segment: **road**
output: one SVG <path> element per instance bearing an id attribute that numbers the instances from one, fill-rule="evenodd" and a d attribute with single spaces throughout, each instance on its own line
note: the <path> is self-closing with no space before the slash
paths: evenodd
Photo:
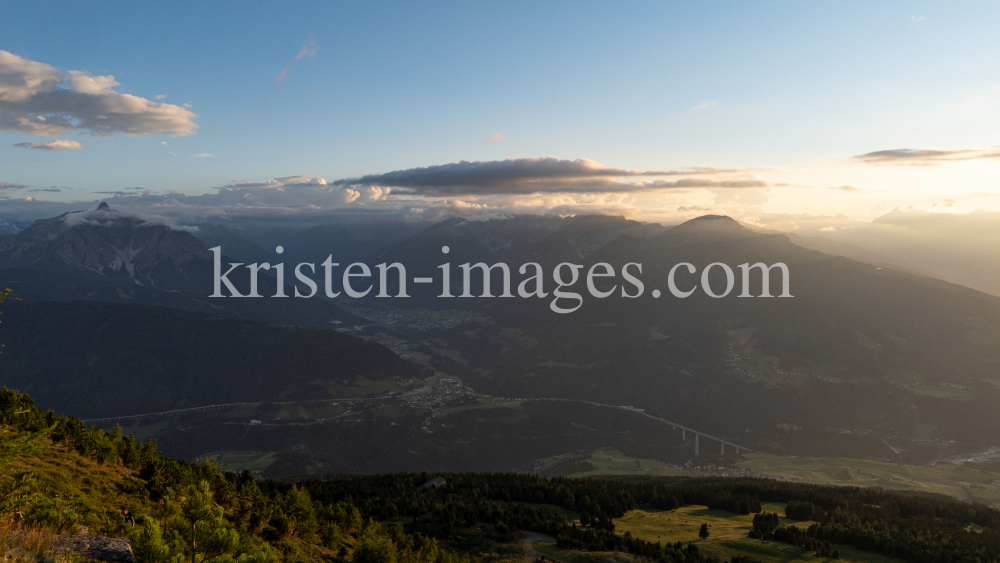
<path id="1" fill-rule="evenodd" d="M 536 541 L 556 543 L 555 539 L 546 535 L 530 531 L 520 530 L 520 533 L 524 534 L 526 538 L 522 541 L 525 551 L 525 556 L 524 563 L 535 563 L 536 559 L 544 554 L 534 549 L 533 545 Z"/>
<path id="2" fill-rule="evenodd" d="M 423 395 L 430 396 L 436 391 L 447 390 L 446 395 L 457 397 L 460 393 L 470 398 L 491 399 L 505 401 L 545 401 L 568 402 L 591 405 L 597 407 L 624 410 L 656 421 L 729 447 L 733 453 L 746 452 L 757 453 L 753 449 L 730 442 L 666 419 L 648 414 L 641 409 L 629 406 L 605 404 L 580 399 L 531 397 L 511 398 L 495 397 L 479 393 L 468 387 L 459 378 L 436 372 L 437 382 L 431 383 L 429 377 L 424 386 L 396 395 L 388 395 L 377 397 L 306 400 L 302 401 L 274 401 L 273 404 L 284 405 L 331 402 L 374 402 L 407 399 Z M 82 422 L 89 423 L 142 418 L 147 416 L 170 415 L 186 412 L 211 410 L 244 406 L 261 406 L 264 402 L 244 402 L 202 406 L 151 413 L 101 418 L 83 419 Z M 437 413 L 433 411 L 431 418 Z"/>

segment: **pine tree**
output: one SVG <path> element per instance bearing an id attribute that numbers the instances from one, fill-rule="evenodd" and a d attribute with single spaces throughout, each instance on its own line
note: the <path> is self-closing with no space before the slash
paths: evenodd
<path id="1" fill-rule="evenodd" d="M 395 549 L 390 539 L 382 534 L 380 527 L 377 523 L 369 522 L 361 536 L 354 551 L 352 559 L 353 563 L 396 563 L 396 554 Z"/>
<path id="2" fill-rule="evenodd" d="M 699 531 L 699 537 L 703 540 L 708 538 L 709 536 L 709 532 L 707 523 L 702 523 L 700 528 Z"/>
<path id="3" fill-rule="evenodd" d="M 19 301 L 20 299 L 9 297 L 12 292 L 11 288 L 7 288 L 0 291 L 0 304 L 2 304 L 6 301 L 10 300 L 15 301 Z M 0 343 L 0 353 L 2 353 L 4 345 Z"/>
<path id="4" fill-rule="evenodd" d="M 191 563 L 213 559 L 228 560 L 239 545 L 239 534 L 233 529 L 228 527 L 223 515 L 223 508 L 214 502 L 210 486 L 207 481 L 202 481 L 197 485 L 190 485 L 177 503 L 177 515 L 174 520 L 174 528 L 182 539 L 186 555 L 185 559 L 190 558 Z"/>
<path id="5" fill-rule="evenodd" d="M 141 525 L 130 534 L 132 549 L 136 563 L 165 563 L 169 561 L 173 563 L 183 563 L 183 553 L 179 552 L 178 546 L 172 545 L 164 539 L 159 524 L 154 520 L 146 518 Z"/>

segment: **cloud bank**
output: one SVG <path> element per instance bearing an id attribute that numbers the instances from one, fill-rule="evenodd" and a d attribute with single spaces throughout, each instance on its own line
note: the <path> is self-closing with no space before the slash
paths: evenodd
<path id="1" fill-rule="evenodd" d="M 375 217 L 432 222 L 450 216 L 460 215 L 470 219 L 486 219 L 517 214 L 548 214 L 567 215 L 605 213 L 671 220 L 680 213 L 690 215 L 701 209 L 719 213 L 735 213 L 758 208 L 768 202 L 774 186 L 785 186 L 758 177 L 756 172 L 746 169 L 701 166 L 675 170 L 633 170 L 609 167 L 587 159 L 561 160 L 549 157 L 454 163 L 330 181 L 316 175 L 300 175 L 261 180 L 237 179 L 199 196 L 137 188 L 108 190 L 104 201 L 116 208 L 144 215 L 168 218 L 176 224 L 198 224 L 204 222 L 241 222 L 297 224 L 327 221 L 352 221 Z M 49 202 L 28 197 L 14 199 L 12 189 L 0 209 L 0 218 L 40 218 L 96 207 L 99 201 Z"/>
<path id="2" fill-rule="evenodd" d="M 871 165 L 906 166 L 938 166 L 948 163 L 962 162 L 980 160 L 1000 160 L 1000 148 L 993 148 L 985 149 L 969 149 L 949 150 L 927 149 L 896 149 L 876 151 L 850 157 L 850 161 Z"/>
<path id="3" fill-rule="evenodd" d="M 5 51 L 0 51 L 0 131 L 20 132 L 38 136 L 57 137 L 73 130 L 99 137 L 110 137 L 120 134 L 132 137 L 163 134 L 176 137 L 195 134 L 198 125 L 192 120 L 198 116 L 186 108 L 164 103 L 157 103 L 140 97 L 113 91 L 120 84 L 111 76 L 95 76 L 82 71 L 63 72 L 49 65 L 29 60 Z M 82 149 L 77 142 L 77 147 L 51 148 L 47 150 Z M 44 149 L 29 143 L 17 145 Z M 54 141 L 47 144 L 70 143 L 72 141 Z"/>
<path id="4" fill-rule="evenodd" d="M 588 159 L 560 160 L 552 157 L 507 159 L 499 161 L 463 161 L 456 163 L 395 171 L 334 181 L 334 185 L 354 188 L 386 187 L 405 194 L 439 197 L 490 195 L 521 195 L 547 193 L 628 193 L 691 188 L 766 188 L 785 184 L 774 184 L 751 175 L 749 170 L 707 167 L 696 167 L 682 170 L 660 171 L 641 171 L 607 167 Z M 685 176 L 674 181 L 663 178 Z"/>

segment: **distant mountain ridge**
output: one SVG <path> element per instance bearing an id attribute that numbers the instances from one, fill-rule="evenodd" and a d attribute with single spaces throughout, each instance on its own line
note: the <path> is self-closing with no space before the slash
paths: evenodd
<path id="1" fill-rule="evenodd" d="M 211 278 L 203 279 L 197 275 L 206 265 L 211 266 L 211 257 L 204 244 L 187 232 L 162 224 L 151 223 L 142 217 L 120 212 L 103 203 L 97 209 L 83 212 L 64 214 L 53 218 L 35 221 L 30 227 L 0 241 L 0 268 L 27 268 L 67 273 L 81 273 L 110 280 L 170 289 L 203 290 L 211 285 Z"/>
<path id="2" fill-rule="evenodd" d="M 16 234 L 0 237 L 0 278 L 34 300 L 69 300 L 73 299 L 122 300 L 207 312 L 215 311 L 224 316 L 301 325 L 316 328 L 336 328 L 341 323 L 356 323 L 362 320 L 326 300 L 306 301 L 292 298 L 285 302 L 269 299 L 212 299 L 214 273 L 213 256 L 206 244 L 187 230 L 170 225 L 163 218 L 146 217 L 116 210 L 103 202 L 97 209 L 35 221 L 30 227 Z M 221 228 L 212 230 L 205 235 L 208 240 L 229 247 L 246 258 L 263 258 L 267 252 Z M 258 274 L 258 287 L 262 295 L 275 295 L 278 281 L 264 270 Z M 238 268 L 228 278 L 245 294 L 250 287 L 250 274 L 247 268 Z M 223 254 L 222 263 L 241 262 Z M 288 276 L 285 291 L 292 294 Z M 19 284 L 30 285 L 21 291 Z"/>
<path id="3" fill-rule="evenodd" d="M 379 239 L 373 231 L 357 238 L 384 247 L 361 262 L 403 262 L 409 276 L 439 275 L 438 265 L 505 261 L 512 269 L 528 260 L 543 264 L 550 294 L 544 298 L 438 299 L 439 285 L 422 298 L 309 299 L 210 299 L 200 294 L 138 284 L 119 269 L 84 267 L 90 246 L 67 244 L 66 240 L 108 241 L 106 233 L 79 233 L 108 227 L 81 224 L 71 240 L 64 229 L 48 240 L 42 229 L 3 238 L 0 259 L 6 259 L 11 239 L 26 249 L 16 256 L 40 256 L 39 264 L 57 264 L 50 270 L 0 269 L 21 284 L 14 289 L 52 299 L 62 289 L 76 300 L 133 301 L 211 313 L 224 306 L 229 317 L 351 329 L 358 336 L 383 342 L 435 371 L 443 402 L 423 402 L 428 395 L 410 386 L 398 405 L 310 429 L 272 428 L 268 448 L 245 437 L 240 449 L 268 451 L 305 444 L 320 453 L 327 443 L 346 448 L 345 431 L 365 436 L 365 446 L 404 468 L 409 459 L 473 462 L 497 443 L 518 456 L 517 468 L 563 452 L 558 448 L 616 447 L 672 460 L 693 453 L 690 434 L 670 437 L 671 428 L 631 427 L 629 419 L 600 405 L 629 406 L 757 451 L 921 461 L 1000 446 L 996 405 L 1000 395 L 1000 299 L 960 286 L 805 248 L 784 234 L 755 232 L 726 216 L 704 216 L 670 228 L 606 216 L 519 216 L 477 222 L 453 217 L 395 242 L 400 230 Z M 570 290 L 584 296 L 580 310 L 566 316 L 551 312 L 552 267 L 564 261 L 589 267 L 603 261 L 620 273 L 625 263 L 641 264 L 642 296 L 622 296 L 618 287 L 606 299 L 590 295 L 584 274 Z M 210 435 L 173 427 L 163 443 L 190 456 L 225 447 L 239 429 L 216 430 Z M 744 299 L 740 264 L 787 265 L 793 298 L 762 298 L 762 273 L 754 270 Z M 724 298 L 709 297 L 702 286 L 705 267 L 722 263 L 734 271 L 733 288 Z M 347 242 L 350 232 L 326 227 L 311 231 L 313 253 Z M 723 267 L 713 267 L 706 280 L 722 294 L 728 283 Z M 255 339 L 254 353 L 286 357 L 264 339 Z M 206 245 L 186 232 L 173 230 L 158 236 L 185 239 L 205 251 Z M 688 298 L 674 297 L 668 288 L 671 270 L 679 287 L 695 291 Z M 773 269 L 768 276 L 771 295 L 781 294 L 781 270 Z M 329 397 L 321 369 L 313 374 L 317 398 Z M 356 315 L 335 318 L 336 304 L 349 305 Z M 96 356 L 79 353 L 69 360 L 74 368 Z M 173 265 L 168 251 L 147 263 Z M 601 287 L 622 286 L 621 276 L 599 281 Z M 67 248 L 74 250 L 62 263 L 48 258 Z M 135 260 L 133 272 L 160 272 Z M 516 408 L 500 406 L 513 397 L 524 402 Z M 51 272 L 52 282 L 39 281 L 38 272 Z M 169 226 L 129 225 L 132 231 Z M 311 386 L 304 384 L 298 396 L 309 398 Z M 305 409 L 296 420 L 312 425 Z M 695 274 L 673 266 L 692 263 Z M 26 367 L 20 381 L 31 381 Z M 239 348 L 235 337 L 225 345 Z"/>

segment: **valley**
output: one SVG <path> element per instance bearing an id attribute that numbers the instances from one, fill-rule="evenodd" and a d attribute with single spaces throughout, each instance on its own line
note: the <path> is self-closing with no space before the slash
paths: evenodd
<path id="1" fill-rule="evenodd" d="M 442 244 L 450 245 L 449 262 L 539 261 L 547 270 L 560 261 L 607 262 L 618 272 L 625 262 L 642 263 L 646 295 L 637 299 L 590 299 L 573 315 L 553 315 L 545 299 L 442 299 L 414 294 L 411 299 L 210 299 L 194 290 L 211 279 L 207 243 L 228 245 L 247 259 L 264 257 L 262 249 L 224 229 L 206 228 L 201 240 L 185 230 L 143 225 L 110 207 L 89 212 L 99 224 L 54 217 L 3 239 L 0 272 L 23 300 L 5 306 L 6 352 L 0 360 L 0 383 L 32 393 L 40 405 L 111 429 L 117 424 L 141 438 L 155 438 L 168 455 L 189 459 L 212 457 L 234 469 L 247 468 L 269 476 L 401 470 L 534 471 L 552 475 L 629 474 L 634 459 L 642 473 L 663 475 L 720 465 L 734 471 L 752 455 L 808 459 L 858 459 L 915 466 L 1000 448 L 994 404 L 1000 395 L 994 372 L 1000 361 L 1000 299 L 947 283 L 802 248 L 783 235 L 753 231 L 726 217 L 706 216 L 668 229 L 615 217 L 515 218 L 476 222 L 454 217 L 414 233 L 395 226 L 383 233 L 370 226 L 352 233 L 355 258 L 370 262 L 402 260 L 414 273 L 438 263 Z M 788 264 L 793 299 L 651 298 L 650 289 L 667 287 L 670 265 L 755 262 Z M 323 247 L 318 233 L 348 233 L 324 227 L 286 247 L 288 255 L 312 259 Z M 127 273 L 102 263 L 108 247 L 140 246 Z M 760 294 L 762 280 L 752 280 L 751 294 Z M 245 292 L 248 279 L 232 279 Z M 769 285 L 781 287 L 775 269 Z M 613 450 L 610 460 L 593 454 Z"/>

